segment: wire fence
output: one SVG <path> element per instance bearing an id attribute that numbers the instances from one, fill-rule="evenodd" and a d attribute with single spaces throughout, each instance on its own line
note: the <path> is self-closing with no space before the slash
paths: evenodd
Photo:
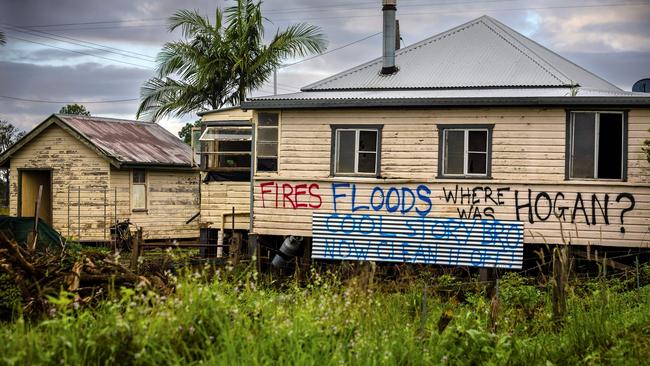
<path id="1" fill-rule="evenodd" d="M 110 228 L 118 221 L 118 192 L 117 188 L 87 188 L 68 186 L 67 193 L 66 207 L 67 211 L 66 230 L 67 237 L 74 237 L 81 241 L 107 241 L 111 240 L 111 235 Z"/>

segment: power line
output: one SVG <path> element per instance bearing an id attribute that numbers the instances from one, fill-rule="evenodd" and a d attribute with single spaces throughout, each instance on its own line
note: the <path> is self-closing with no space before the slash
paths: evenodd
<path id="1" fill-rule="evenodd" d="M 55 101 L 49 100 L 31 99 L 15 97 L 10 96 L 0 95 L 0 98 L 8 99 L 13 100 L 24 102 L 40 103 L 63 104 L 94 104 L 117 103 L 121 103 L 126 102 L 139 101 L 139 98 L 123 99 L 110 100 L 92 101 Z"/>
<path id="2" fill-rule="evenodd" d="M 320 57 L 333 52 L 344 48 L 352 45 L 366 40 L 377 35 L 382 34 L 382 32 L 378 32 L 346 44 L 336 48 L 327 51 L 314 56 L 310 57 L 291 63 L 282 65 L 277 69 L 280 69 L 288 67 L 308 61 L 318 57 Z"/>
<path id="3" fill-rule="evenodd" d="M 145 69 L 150 69 L 150 67 L 125 61 L 115 59 L 85 52 L 76 50 L 72 50 L 65 48 L 52 45 L 36 41 L 26 39 L 12 35 L 5 35 L 9 38 L 17 39 L 26 42 L 37 44 L 44 46 L 62 50 L 87 56 L 95 57 L 111 61 L 134 66 Z"/>
<path id="4" fill-rule="evenodd" d="M 0 25 L 6 29 L 11 31 L 15 31 L 34 36 L 72 44 L 91 49 L 110 53 L 118 55 L 137 59 L 149 62 L 154 62 L 154 58 L 150 56 L 130 51 L 103 45 L 73 38 L 41 31 L 24 30 L 19 27 L 8 25 Z M 94 45 L 99 47 L 95 47 L 83 44 L 84 43 Z M 72 41 L 67 41 L 63 39 L 69 39 Z M 44 35 L 37 33 L 43 33 Z M 139 56 L 145 56 L 146 58 Z"/>

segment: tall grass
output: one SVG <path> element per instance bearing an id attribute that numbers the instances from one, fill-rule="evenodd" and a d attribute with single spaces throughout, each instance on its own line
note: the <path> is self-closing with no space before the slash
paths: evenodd
<path id="1" fill-rule="evenodd" d="M 0 326 L 0 363 L 11 365 L 63 364 L 68 365 L 178 365 L 182 364 L 249 365 L 418 365 L 441 364 L 467 365 L 488 364 L 538 365 L 561 364 L 641 364 L 650 359 L 650 285 L 637 290 L 612 289 L 609 282 L 590 283 L 589 291 L 574 291 L 568 297 L 566 317 L 560 323 L 553 320 L 549 290 L 517 275 L 506 276 L 500 283 L 501 307 L 497 334 L 491 333 L 488 326 L 490 303 L 482 291 L 460 289 L 455 292 L 437 291 L 435 286 L 427 287 L 428 295 L 423 303 L 424 280 L 416 280 L 397 291 L 380 284 L 368 286 L 354 280 L 343 283 L 337 276 L 313 272 L 309 284 L 282 286 L 259 278 L 255 272 L 218 273 L 208 280 L 203 275 L 188 273 L 178 278 L 175 293 L 167 297 L 144 291 L 122 289 L 94 309 L 74 310 L 66 293 L 54 300 L 60 308 L 50 319 L 32 324 L 20 319 Z M 443 277 L 444 283 L 459 283 Z M 427 284 L 435 284 L 435 279 L 427 279 Z M 448 325 L 441 320 L 452 318 Z"/>

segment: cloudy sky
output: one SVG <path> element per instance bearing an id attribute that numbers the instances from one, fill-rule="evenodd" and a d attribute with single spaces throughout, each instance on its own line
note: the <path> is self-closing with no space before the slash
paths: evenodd
<path id="1" fill-rule="evenodd" d="M 179 8 L 196 9 L 207 16 L 213 16 L 215 8 L 231 6 L 235 0 L 0 0 L 0 30 L 6 35 L 7 44 L 0 48 L 0 118 L 28 130 L 70 101 L 83 104 L 95 115 L 134 119 L 140 85 L 153 74 L 156 54 L 165 42 L 180 38 L 180 33 L 168 33 L 165 20 Z M 398 0 L 398 17 L 404 45 L 408 45 L 485 14 L 491 16 L 626 90 L 637 80 L 650 76 L 650 0 L 548 0 L 532 1 L 510 0 Z M 267 37 L 292 23 L 306 22 L 320 26 L 328 40 L 330 53 L 281 69 L 278 74 L 278 93 L 293 92 L 312 82 L 379 56 L 381 52 L 381 21 L 380 0 L 366 1 L 267 0 L 263 4 L 264 14 L 269 20 L 266 25 Z M 195 120 L 194 115 L 159 122 L 176 133 L 185 122 Z M 270 94 L 274 88 L 270 84 L 255 94 Z"/>

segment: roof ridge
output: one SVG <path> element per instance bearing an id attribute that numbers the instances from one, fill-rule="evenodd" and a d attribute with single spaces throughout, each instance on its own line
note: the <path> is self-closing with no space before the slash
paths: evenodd
<path id="1" fill-rule="evenodd" d="M 544 50 L 556 56 L 562 60 L 576 67 L 592 76 L 597 78 L 602 81 L 619 90 L 620 91 L 624 91 L 607 80 L 594 73 L 570 60 L 558 53 L 552 50 L 529 37 L 524 36 L 527 40 L 538 46 Z M 497 25 L 505 31 L 511 37 L 516 39 L 515 35 L 521 35 L 520 33 L 503 23 L 489 16 L 485 15 L 484 17 L 488 19 Z M 517 41 L 540 58 L 563 75 L 573 82 L 573 80 L 555 67 L 552 63 L 548 61 L 543 57 L 518 40 Z"/>
<path id="2" fill-rule="evenodd" d="M 492 31 L 530 60 L 554 78 L 565 85 L 571 85 L 566 82 L 573 83 L 573 80 L 556 68 L 549 62 L 547 61 L 516 38 L 503 28 L 503 24 L 495 19 L 485 15 L 480 18 L 480 19 L 488 29 Z M 561 75 L 566 80 L 563 80 L 555 74 L 548 70 L 551 68 Z M 534 58 L 522 49 L 521 50 L 520 46 L 524 48 L 535 56 Z M 499 32 L 487 23 L 490 22 L 494 26 L 503 32 Z M 514 43 L 516 42 L 520 47 L 518 47 Z M 542 63 L 546 64 L 545 68 Z M 506 35 L 510 40 L 506 39 Z M 505 36 L 501 33 L 505 33 Z"/>
<path id="3" fill-rule="evenodd" d="M 55 115 L 58 117 L 64 117 L 62 118 L 68 117 L 85 119 L 94 120 L 109 120 L 106 122 L 127 123 L 141 124 L 157 125 L 157 123 L 150 121 L 133 120 L 121 118 L 108 117 L 100 116 L 90 116 L 74 114 L 56 113 Z"/>
<path id="4" fill-rule="evenodd" d="M 445 38 L 451 35 L 466 29 L 479 23 L 485 15 L 484 16 L 474 19 L 450 29 L 426 38 L 413 44 L 399 50 L 397 50 L 395 56 L 408 53 L 421 47 Z M 302 91 L 307 91 L 314 90 L 313 88 L 319 85 L 323 85 L 339 79 L 343 77 L 363 70 L 381 61 L 382 57 L 380 56 L 363 64 L 355 66 L 324 79 L 315 82 L 307 85 L 300 89 Z"/>

